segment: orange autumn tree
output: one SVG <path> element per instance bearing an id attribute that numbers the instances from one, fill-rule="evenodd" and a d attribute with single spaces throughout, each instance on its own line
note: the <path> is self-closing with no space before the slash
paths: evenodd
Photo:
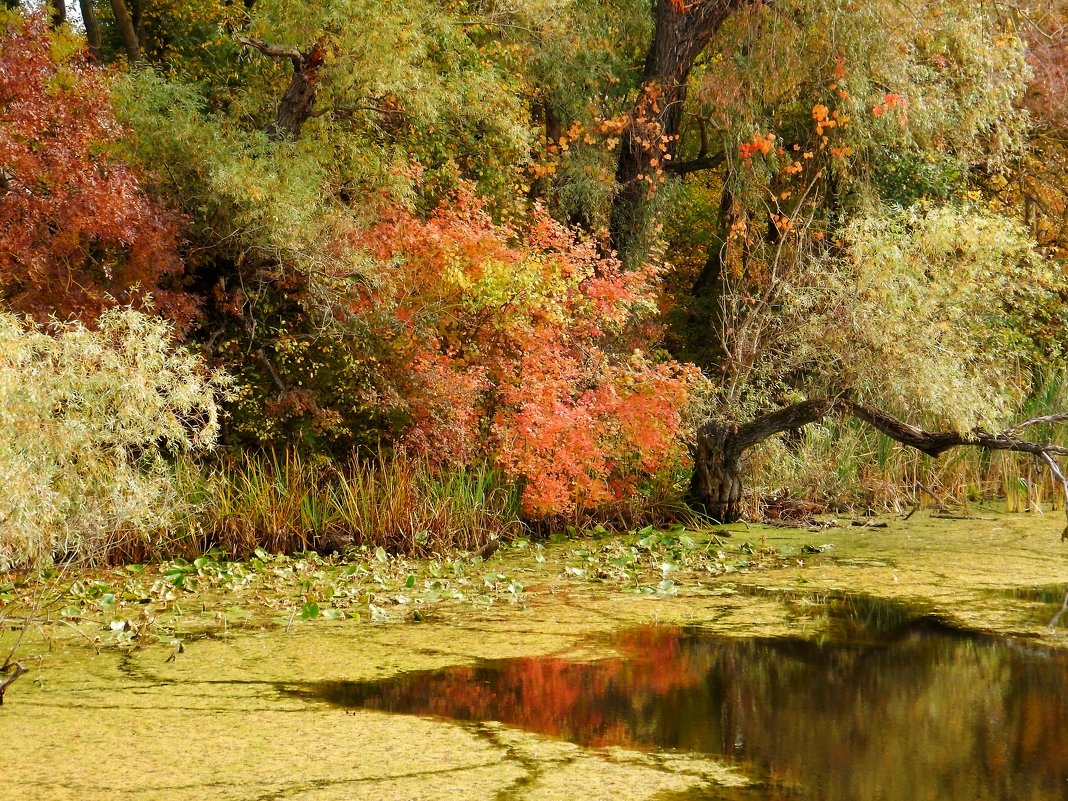
<path id="1" fill-rule="evenodd" d="M 385 211 L 379 223 L 357 236 L 353 243 L 389 269 L 379 285 L 366 291 L 356 307 L 391 344 L 391 374 L 411 423 L 402 439 L 409 448 L 440 463 L 489 460 L 523 483 L 523 505 L 526 515 L 541 518 L 597 507 L 629 497 L 643 478 L 669 468 L 682 456 L 680 436 L 692 372 L 673 362 L 658 363 L 637 348 L 655 310 L 652 268 L 632 273 L 535 207 L 528 220 L 517 224 L 495 223 L 474 193 L 464 189 L 425 220 L 397 207 Z"/>
<path id="2" fill-rule="evenodd" d="M 112 154 L 122 132 L 108 105 L 108 78 L 73 41 L 53 40 L 42 16 L 23 19 L 13 16 L 0 21 L 0 302 L 5 308 L 32 315 L 42 322 L 52 316 L 92 321 L 108 306 L 139 303 L 151 292 L 154 302 L 182 327 L 193 312 L 188 296 L 168 285 L 183 269 L 177 251 L 178 228 L 176 218 L 146 196 L 136 174 Z"/>

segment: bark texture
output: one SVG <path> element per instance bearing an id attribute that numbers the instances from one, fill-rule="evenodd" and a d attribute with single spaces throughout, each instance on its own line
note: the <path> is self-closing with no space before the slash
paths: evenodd
<path id="1" fill-rule="evenodd" d="M 59 27 L 66 23 L 67 19 L 66 5 L 65 0 L 49 0 L 49 5 L 50 9 L 49 20 L 50 26 L 54 29 Z"/>
<path id="2" fill-rule="evenodd" d="M 97 19 L 93 0 L 79 0 L 79 5 L 82 15 L 89 51 L 98 62 L 102 59 L 101 42 L 101 35 Z"/>
<path id="3" fill-rule="evenodd" d="M 676 0 L 654 0 L 655 29 L 644 66 L 642 94 L 633 113 L 636 118 L 655 122 L 660 128 L 659 138 L 665 142 L 667 155 L 674 155 L 687 93 L 688 79 L 697 59 L 730 14 L 737 9 L 750 4 L 754 0 L 697 0 L 688 4 Z M 662 155 L 649 146 L 640 132 L 648 129 L 643 125 L 625 132 L 622 138 L 616 174 L 617 194 L 611 211 L 610 232 L 613 247 L 626 261 L 636 243 L 649 185 L 638 177 L 650 174 L 652 160 Z"/>
<path id="4" fill-rule="evenodd" d="M 295 48 L 274 45 L 246 37 L 240 37 L 239 41 L 246 46 L 258 50 L 269 57 L 289 59 L 294 67 L 292 77 L 279 102 L 274 119 L 266 130 L 272 140 L 297 139 L 304 123 L 315 115 L 315 104 L 318 86 L 319 71 L 324 59 L 323 43 L 319 42 L 309 50 L 302 52 Z"/>
<path id="5" fill-rule="evenodd" d="M 141 60 L 140 45 L 135 26 L 130 12 L 124 0 L 111 0 L 111 5 L 117 26 L 130 64 L 134 64 Z"/>
<path id="6" fill-rule="evenodd" d="M 735 522 L 739 519 L 743 485 L 742 456 L 746 450 L 778 433 L 798 428 L 821 419 L 835 406 L 831 399 L 816 399 L 797 404 L 761 417 L 744 425 L 735 425 L 710 422 L 698 430 L 694 450 L 694 467 L 688 495 L 689 503 L 695 510 L 713 520 L 723 523 Z"/>

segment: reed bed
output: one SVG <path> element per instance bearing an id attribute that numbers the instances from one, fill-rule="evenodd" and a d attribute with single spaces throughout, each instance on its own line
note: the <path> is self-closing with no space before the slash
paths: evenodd
<path id="1" fill-rule="evenodd" d="M 353 459 L 343 466 L 307 459 L 290 450 L 282 454 L 246 456 L 203 477 L 199 482 L 200 508 L 196 529 L 184 534 L 201 548 L 216 546 L 236 556 L 261 548 L 272 552 L 335 551 L 351 546 L 383 547 L 389 552 L 422 555 L 451 549 L 480 550 L 493 539 L 509 539 L 521 531 L 518 489 L 490 467 L 440 470 L 421 460 L 391 454 L 372 460 Z"/>

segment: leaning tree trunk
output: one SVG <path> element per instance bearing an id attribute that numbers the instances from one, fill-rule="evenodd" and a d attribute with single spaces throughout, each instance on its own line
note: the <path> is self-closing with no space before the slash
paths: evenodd
<path id="1" fill-rule="evenodd" d="M 123 0 L 111 0 L 111 6 L 130 65 L 135 64 L 141 60 L 140 44 L 132 17 L 128 8 Z"/>
<path id="2" fill-rule="evenodd" d="M 1052 444 L 1031 442 L 1019 436 L 1022 430 L 1035 425 L 1068 422 L 1068 413 L 1034 418 L 997 433 L 978 428 L 964 433 L 953 431 L 931 432 L 901 421 L 882 411 L 840 397 L 807 400 L 768 414 L 743 425 L 708 422 L 698 430 L 693 450 L 694 467 L 687 501 L 694 510 L 720 523 L 736 522 L 740 518 L 743 483 L 742 460 L 745 451 L 776 434 L 800 428 L 835 412 L 851 415 L 894 440 L 934 458 L 953 448 L 967 446 L 1026 453 L 1044 460 L 1054 476 L 1062 485 L 1065 495 L 1065 512 L 1068 517 L 1068 481 L 1054 457 L 1068 457 L 1068 448 Z M 1068 526 L 1061 538 L 1068 539 Z"/>
<path id="3" fill-rule="evenodd" d="M 693 450 L 694 466 L 687 501 L 695 511 L 721 523 L 737 522 L 741 515 L 740 505 L 743 487 L 742 458 L 746 450 L 778 433 L 799 428 L 820 419 L 833 409 L 835 401 L 828 399 L 813 399 L 770 413 L 743 425 L 708 422 L 698 430 Z"/>
<path id="4" fill-rule="evenodd" d="M 612 206 L 609 227 L 612 245 L 625 262 L 632 256 L 642 224 L 642 216 L 651 184 L 646 179 L 659 169 L 668 170 L 664 155 L 674 156 L 686 98 L 689 76 L 697 59 L 730 14 L 754 0 L 698 0 L 691 2 L 676 0 L 654 0 L 655 30 L 644 65 L 642 93 L 632 113 L 634 124 L 623 134 L 616 172 L 617 193 Z"/>
<path id="5" fill-rule="evenodd" d="M 741 459 L 743 451 L 737 444 L 737 426 L 710 424 L 702 428 L 698 435 L 694 449 L 694 466 L 689 489 L 689 504 L 697 513 L 716 521 L 725 523 L 737 521 L 741 515 L 740 504 L 743 490 Z"/>

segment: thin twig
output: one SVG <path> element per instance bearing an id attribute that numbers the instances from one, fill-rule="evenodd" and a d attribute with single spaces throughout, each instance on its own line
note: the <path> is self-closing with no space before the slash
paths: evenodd
<path id="1" fill-rule="evenodd" d="M 1049 626 L 1051 629 L 1056 627 L 1060 619 L 1068 609 L 1068 594 L 1067 592 L 1061 608 L 1050 621 Z"/>
<path id="2" fill-rule="evenodd" d="M 1003 436 L 1009 436 L 1031 426 L 1068 421 L 1068 413 L 1058 413 L 1049 415 L 1033 418 L 1017 424 L 1001 432 Z"/>
<path id="3" fill-rule="evenodd" d="M 92 638 L 87 634 L 72 623 L 61 618 L 59 618 L 49 622 L 57 622 L 67 626 L 84 638 L 92 645 L 97 654 L 99 654 L 99 645 L 97 641 Z"/>

